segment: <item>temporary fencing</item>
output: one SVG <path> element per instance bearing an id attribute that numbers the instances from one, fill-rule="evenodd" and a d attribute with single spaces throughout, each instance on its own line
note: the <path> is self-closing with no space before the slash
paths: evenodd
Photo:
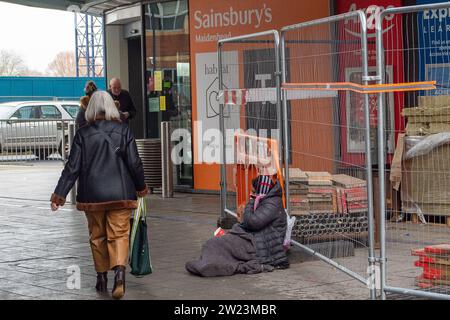
<path id="1" fill-rule="evenodd" d="M 368 76 L 366 19 L 362 10 L 350 13 L 283 27 L 281 39 L 283 79 L 282 83 L 285 118 L 285 176 L 289 214 L 298 217 L 293 232 L 294 243 L 366 285 L 368 272 L 374 269 L 372 182 L 372 152 L 371 145 L 369 103 L 367 91 L 376 89 L 368 87 Z M 296 99 L 288 99 L 295 92 L 304 94 Z M 375 297 L 374 285 L 370 296 Z"/>
<path id="2" fill-rule="evenodd" d="M 415 92 L 379 93 L 378 131 L 379 151 L 379 188 L 381 252 L 380 257 L 382 298 L 386 298 L 386 293 L 408 294 L 422 297 L 450 299 L 450 168 L 449 164 L 450 94 L 450 53 L 448 49 L 450 42 L 450 3 L 394 8 L 381 12 L 376 29 L 378 83 L 422 83 L 429 80 L 436 87 L 428 91 L 416 86 Z"/>
<path id="3" fill-rule="evenodd" d="M 279 141 L 281 128 L 281 101 L 280 78 L 279 39 L 278 31 L 268 31 L 219 41 L 219 84 L 221 105 L 220 114 L 220 124 L 223 137 L 221 152 L 221 196 L 222 218 L 227 214 L 236 216 L 246 202 L 251 191 L 251 181 L 265 165 L 261 162 L 271 161 L 273 144 L 270 140 Z M 281 144 L 276 143 L 276 152 L 280 154 Z M 245 154 L 255 155 L 247 158 Z M 253 139 L 248 136 L 255 137 L 263 139 Z"/>
<path id="4" fill-rule="evenodd" d="M 448 178 L 450 115 L 450 66 L 449 45 L 450 6 L 443 4 L 396 8 L 378 11 L 375 27 L 368 29 L 365 12 L 358 11 L 284 27 L 279 40 L 276 30 L 219 41 L 220 124 L 223 137 L 221 152 L 221 184 L 222 218 L 229 214 L 237 217 L 248 199 L 252 179 L 259 174 L 276 174 L 284 184 L 284 204 L 289 215 L 296 218 L 292 233 L 292 243 L 366 285 L 373 300 L 380 293 L 383 300 L 387 293 L 404 293 L 424 297 L 449 299 L 450 272 L 449 199 L 450 182 Z"/>

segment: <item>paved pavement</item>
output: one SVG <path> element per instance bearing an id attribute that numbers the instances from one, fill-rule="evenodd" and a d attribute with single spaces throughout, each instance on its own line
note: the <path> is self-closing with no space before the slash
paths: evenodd
<path id="1" fill-rule="evenodd" d="M 254 275 L 237 275 L 229 277 L 201 278 L 190 275 L 184 268 L 185 262 L 199 256 L 202 244 L 210 237 L 215 229 L 219 204 L 218 196 L 183 194 L 177 193 L 173 199 L 162 199 L 160 195 L 149 195 L 150 214 L 148 218 L 153 274 L 142 278 L 137 278 L 128 273 L 126 299 L 276 299 L 368 299 L 368 290 L 364 285 L 320 261 L 301 262 L 300 253 L 295 249 L 291 254 L 291 267 L 287 270 Z M 95 275 L 88 240 L 87 223 L 84 215 L 68 203 L 56 214 L 50 211 L 48 200 L 62 168 L 59 162 L 28 165 L 0 166 L 0 277 L 0 299 L 111 299 L 110 295 L 98 295 L 94 289 Z M 358 248 L 355 257 L 337 260 L 364 275 L 367 262 L 367 250 Z M 415 268 L 400 268 L 400 278 L 411 284 Z M 71 272 L 78 269 L 81 273 L 79 288 L 71 288 Z M 112 287 L 113 280 L 111 273 L 108 287 Z"/>

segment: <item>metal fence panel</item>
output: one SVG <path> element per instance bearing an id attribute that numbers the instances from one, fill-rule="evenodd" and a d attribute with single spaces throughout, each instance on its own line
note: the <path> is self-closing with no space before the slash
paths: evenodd
<path id="1" fill-rule="evenodd" d="M 75 120 L 38 120 L 0 119 L 0 162 L 18 162 L 44 160 L 65 160 L 68 155 L 68 128 L 69 124 L 73 124 Z"/>
<path id="2" fill-rule="evenodd" d="M 285 118 L 285 175 L 289 213 L 297 218 L 293 233 L 294 243 L 366 285 L 370 281 L 374 270 L 372 168 L 372 157 L 376 130 L 371 124 L 369 109 L 369 94 L 343 89 L 350 86 L 362 86 L 368 83 L 369 71 L 367 57 L 366 18 L 362 11 L 307 22 L 283 28 L 281 37 L 283 81 L 283 103 Z M 371 282 L 370 297 L 375 298 L 374 286 Z M 332 86 L 341 88 L 333 91 Z"/>
<path id="3" fill-rule="evenodd" d="M 407 294 L 429 298 L 450 299 L 450 178 L 448 133 L 450 129 L 449 107 L 450 99 L 450 28 L 450 3 L 396 8 L 382 12 L 377 21 L 377 73 L 380 77 L 377 83 L 413 83 L 429 80 L 436 80 L 436 90 L 401 92 L 394 94 L 379 94 L 378 115 L 379 201 L 380 205 L 381 269 L 382 299 L 386 298 L 386 292 Z"/>
<path id="4" fill-rule="evenodd" d="M 221 144 L 221 184 L 222 218 L 229 214 L 236 216 L 239 205 L 245 203 L 250 192 L 247 187 L 256 173 L 256 167 L 245 164 L 236 166 L 235 133 L 246 133 L 250 136 L 280 140 L 281 125 L 280 74 L 279 43 L 278 31 L 269 31 L 260 33 L 220 40 L 218 49 L 219 55 L 219 61 L 220 115 L 220 131 L 223 137 Z M 247 143 L 257 140 L 247 138 Z M 213 98 L 210 94 L 209 98 Z"/>

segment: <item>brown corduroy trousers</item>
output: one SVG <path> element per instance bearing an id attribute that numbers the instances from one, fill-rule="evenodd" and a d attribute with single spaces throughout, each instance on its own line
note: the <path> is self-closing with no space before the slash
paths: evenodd
<path id="1" fill-rule="evenodd" d="M 128 261 L 130 226 L 131 209 L 124 209 L 122 210 L 98 211 L 90 211 L 86 212 L 90 237 L 90 244 L 93 256 L 95 268 L 97 272 L 105 272 L 119 265 L 126 266 Z"/>

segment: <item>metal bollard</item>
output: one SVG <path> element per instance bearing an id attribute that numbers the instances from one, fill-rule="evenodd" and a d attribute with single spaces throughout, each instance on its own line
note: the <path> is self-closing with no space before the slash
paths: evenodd
<path id="1" fill-rule="evenodd" d="M 70 153 L 72 144 L 74 139 L 75 133 L 75 123 L 72 122 L 68 124 L 68 135 L 69 155 Z M 69 200 L 71 204 L 75 205 L 76 203 L 77 185 L 77 181 L 69 193 Z M 65 146 L 63 143 L 62 149 L 62 153 L 65 154 Z M 69 159 L 65 159 L 65 156 L 63 156 L 66 162 Z M 63 126 L 64 128 L 64 123 Z"/>
<path id="2" fill-rule="evenodd" d="M 161 150 L 162 172 L 162 198 L 169 198 L 173 197 L 173 174 L 172 170 L 173 166 L 171 156 L 171 147 L 170 126 L 170 122 L 161 122 Z"/>
<path id="3" fill-rule="evenodd" d="M 65 135 L 65 123 L 66 122 L 62 121 L 62 140 L 61 157 L 63 162 L 65 165 L 66 160 L 65 147 L 66 140 Z"/>

